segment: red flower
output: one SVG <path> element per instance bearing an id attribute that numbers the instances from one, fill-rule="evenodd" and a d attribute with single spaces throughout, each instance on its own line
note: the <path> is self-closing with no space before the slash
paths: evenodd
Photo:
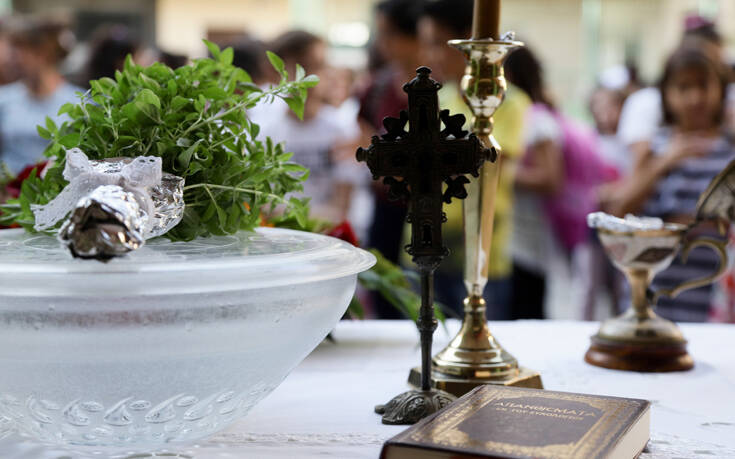
<path id="1" fill-rule="evenodd" d="M 35 170 L 35 176 L 38 176 L 47 164 L 47 161 L 45 161 L 40 163 L 29 166 L 22 170 L 15 179 L 7 184 L 5 190 L 11 197 L 16 198 L 19 196 L 23 182 L 30 177 L 32 172 Z"/>
<path id="2" fill-rule="evenodd" d="M 48 162 L 46 161 L 30 166 L 29 166 L 22 170 L 14 180 L 6 184 L 5 191 L 7 196 L 13 198 L 17 198 L 20 194 L 23 181 L 30 177 L 32 172 L 35 170 L 35 177 L 42 171 Z M 14 228 L 19 227 L 17 224 L 14 224 L 8 228 Z M 0 229 L 7 228 L 6 226 L 0 225 Z"/>
<path id="3" fill-rule="evenodd" d="M 350 223 L 348 221 L 344 221 L 336 226 L 331 230 L 326 235 L 340 239 L 349 243 L 359 248 L 359 243 Z"/>

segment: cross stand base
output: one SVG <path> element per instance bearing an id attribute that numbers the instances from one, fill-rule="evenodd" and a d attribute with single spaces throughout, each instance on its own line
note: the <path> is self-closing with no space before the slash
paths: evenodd
<path id="1" fill-rule="evenodd" d="M 452 395 L 443 391 L 435 389 L 425 391 L 421 390 L 411 390 L 398 395 L 384 405 L 376 405 L 375 412 L 382 415 L 382 424 L 393 425 L 413 424 L 417 422 L 421 419 L 434 413 L 453 402 L 456 398 Z"/>

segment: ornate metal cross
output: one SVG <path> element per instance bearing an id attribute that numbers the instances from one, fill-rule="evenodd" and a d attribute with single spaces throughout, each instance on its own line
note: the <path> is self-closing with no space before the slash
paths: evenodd
<path id="1" fill-rule="evenodd" d="M 437 325 L 433 312 L 433 273 L 448 252 L 442 241 L 441 225 L 447 219 L 441 208 L 453 198 L 464 199 L 467 195 L 464 185 L 469 182 L 465 174 L 477 175 L 484 160 L 495 161 L 497 155 L 494 149 L 487 149 L 475 135 L 461 129 L 466 119 L 460 114 L 450 116 L 448 110 L 439 110 L 437 92 L 442 85 L 430 78 L 431 69 L 420 67 L 415 78 L 404 85 L 403 89 L 408 95 L 408 112 L 402 110 L 399 118 L 386 117 L 383 121 L 387 134 L 373 137 L 369 149 L 358 148 L 356 160 L 366 162 L 375 180 L 384 176 L 384 183 L 389 186 L 389 198 L 408 200 L 408 221 L 411 225 L 411 242 L 406 248 L 421 272 L 422 303 L 417 324 L 421 335 L 422 361 L 422 391 L 410 391 L 396 397 L 387 404 L 376 407 L 376 411 L 383 414 L 383 423 L 398 424 L 413 423 L 449 403 L 453 399 L 448 394 L 432 389 L 430 380 L 432 335 Z"/>

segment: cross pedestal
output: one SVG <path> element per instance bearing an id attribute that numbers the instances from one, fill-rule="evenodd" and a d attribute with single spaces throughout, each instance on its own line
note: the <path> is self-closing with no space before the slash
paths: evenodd
<path id="1" fill-rule="evenodd" d="M 449 394 L 431 387 L 431 349 L 433 333 L 437 326 L 433 308 L 433 273 L 448 252 L 442 241 L 441 225 L 447 219 L 441 208 L 453 198 L 464 199 L 467 195 L 464 185 L 470 182 L 465 175 L 477 176 L 484 161 L 497 159 L 494 150 L 486 148 L 475 135 L 461 129 L 466 119 L 461 114 L 450 116 L 448 110 L 439 110 L 437 92 L 442 86 L 429 77 L 431 71 L 426 67 L 420 67 L 415 78 L 404 85 L 403 89 L 408 95 L 408 111 L 402 111 L 398 118 L 386 117 L 383 122 L 387 132 L 381 136 L 374 136 L 369 149 L 358 148 L 357 159 L 367 163 L 374 179 L 384 177 L 383 182 L 389 186 L 389 196 L 394 199 L 405 199 L 408 203 L 408 221 L 411 226 L 411 243 L 405 248 L 418 267 L 421 278 L 421 304 L 417 325 L 420 332 L 422 357 L 420 389 L 403 393 L 384 405 L 377 406 L 375 411 L 382 415 L 385 424 L 411 424 L 443 407 L 455 398 Z"/>

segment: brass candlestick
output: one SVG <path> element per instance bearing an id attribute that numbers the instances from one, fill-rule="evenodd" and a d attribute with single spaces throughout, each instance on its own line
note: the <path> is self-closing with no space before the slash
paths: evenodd
<path id="1" fill-rule="evenodd" d="M 478 385 L 487 384 L 510 385 L 535 388 L 543 388 L 539 374 L 519 366 L 517 360 L 498 343 L 488 329 L 485 315 L 486 305 L 482 295 L 488 276 L 488 264 L 491 245 L 495 207 L 495 197 L 500 171 L 500 161 L 485 163 L 478 178 L 473 178 L 467 186 L 468 196 L 463 203 L 465 242 L 465 285 L 469 294 L 464 303 L 465 313 L 461 329 L 448 346 L 433 358 L 432 382 L 434 386 L 458 396 L 462 395 Z M 472 130 L 485 145 L 500 153 L 500 147 L 492 135 L 494 113 L 503 101 L 506 85 L 503 69 L 503 62 L 510 52 L 524 43 L 514 41 L 512 32 L 497 40 L 491 38 L 485 39 L 453 40 L 448 43 L 465 53 L 468 63 L 461 85 L 464 98 L 473 113 Z M 420 373 L 415 367 L 409 376 L 409 382 L 418 386 Z"/>

